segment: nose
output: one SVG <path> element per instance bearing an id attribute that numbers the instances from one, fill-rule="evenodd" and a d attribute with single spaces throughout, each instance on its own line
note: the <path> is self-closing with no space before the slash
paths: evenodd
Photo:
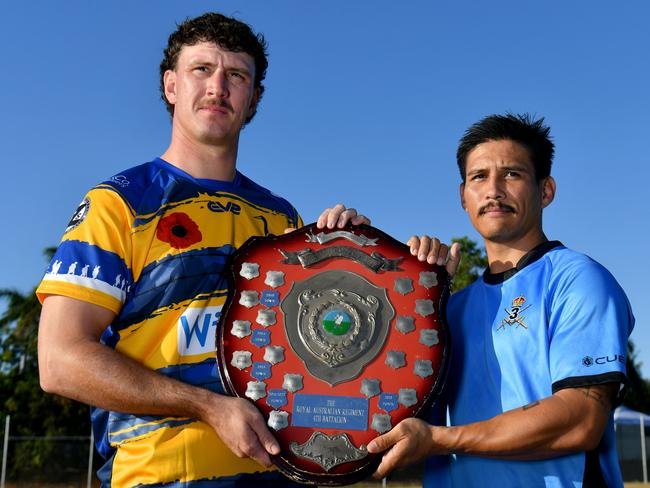
<path id="1" fill-rule="evenodd" d="M 208 80 L 206 88 L 206 93 L 208 96 L 222 99 L 223 98 L 227 98 L 229 94 L 227 83 L 227 78 L 224 71 L 220 69 L 216 69 L 212 74 Z"/>
<path id="2" fill-rule="evenodd" d="M 491 176 L 488 180 L 486 190 L 486 199 L 500 200 L 505 197 L 505 192 L 502 184 L 502 180 L 496 176 Z"/>

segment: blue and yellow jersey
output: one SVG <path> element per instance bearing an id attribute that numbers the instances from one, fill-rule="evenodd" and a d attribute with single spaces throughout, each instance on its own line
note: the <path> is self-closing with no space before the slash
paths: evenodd
<path id="1" fill-rule="evenodd" d="M 195 179 L 160 158 L 126 171 L 93 188 L 85 197 L 70 222 L 59 247 L 37 291 L 40 301 L 49 295 L 63 295 L 105 307 L 118 315 L 102 336 L 102 342 L 154 370 L 179 380 L 217 392 L 223 393 L 216 366 L 215 342 L 218 319 L 227 294 L 227 283 L 224 273 L 227 258 L 251 236 L 282 233 L 286 227 L 302 227 L 300 216 L 288 202 L 256 184 L 238 172 L 232 182 Z M 139 416 L 93 409 L 93 422 L 98 450 L 109 460 L 99 473 L 103 483 L 118 486 L 157 485 L 210 479 L 260 471 L 262 467 L 252 460 L 236 458 L 207 424 L 188 418 Z"/>

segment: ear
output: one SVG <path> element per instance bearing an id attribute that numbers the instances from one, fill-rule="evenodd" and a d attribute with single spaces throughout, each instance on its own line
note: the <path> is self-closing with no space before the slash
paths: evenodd
<path id="1" fill-rule="evenodd" d="M 173 105 L 176 103 L 176 72 L 172 70 L 168 70 L 164 73 L 163 78 L 165 96 L 168 102 Z"/>
<path id="2" fill-rule="evenodd" d="M 542 208 L 546 208 L 554 199 L 556 191 L 556 183 L 553 177 L 549 176 L 542 181 L 541 188 L 542 204 Z"/>
<path id="3" fill-rule="evenodd" d="M 462 182 L 459 187 L 460 196 L 461 204 L 462 208 L 466 211 L 467 211 L 464 195 L 465 184 L 466 183 Z"/>
<path id="4" fill-rule="evenodd" d="M 254 89 L 247 115 L 247 117 L 250 117 L 255 114 L 257 107 L 258 102 L 260 98 L 261 92 L 260 88 L 259 87 Z"/>

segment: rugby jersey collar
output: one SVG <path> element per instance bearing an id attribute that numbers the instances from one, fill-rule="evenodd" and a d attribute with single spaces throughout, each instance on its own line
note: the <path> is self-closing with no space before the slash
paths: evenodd
<path id="1" fill-rule="evenodd" d="M 498 284 L 502 283 L 513 276 L 518 272 L 539 259 L 552 249 L 553 249 L 564 245 L 559 241 L 555 240 L 556 241 L 547 241 L 540 244 L 523 256 L 516 265 L 517 266 L 499 273 L 490 273 L 489 268 L 486 268 L 483 274 L 483 279 L 486 284 Z"/>
<path id="2" fill-rule="evenodd" d="M 211 190 L 231 190 L 240 186 L 242 178 L 241 174 L 237 169 L 234 178 L 231 182 L 227 181 L 210 179 L 195 178 L 188 173 L 161 158 L 155 158 L 154 163 L 168 171 L 176 175 L 189 180 L 202 187 Z"/>

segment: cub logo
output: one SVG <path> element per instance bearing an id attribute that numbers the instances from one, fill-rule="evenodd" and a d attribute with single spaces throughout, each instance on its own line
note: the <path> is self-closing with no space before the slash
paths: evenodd
<path id="1" fill-rule="evenodd" d="M 512 326 L 516 324 L 515 328 L 522 327 L 527 330 L 529 328 L 524 321 L 525 317 L 520 314 L 532 306 L 531 305 L 523 306 L 526 301 L 525 296 L 521 295 L 512 300 L 512 308 L 506 308 L 504 309 L 507 315 L 502 321 L 497 330 L 505 329 L 505 325 Z"/>

